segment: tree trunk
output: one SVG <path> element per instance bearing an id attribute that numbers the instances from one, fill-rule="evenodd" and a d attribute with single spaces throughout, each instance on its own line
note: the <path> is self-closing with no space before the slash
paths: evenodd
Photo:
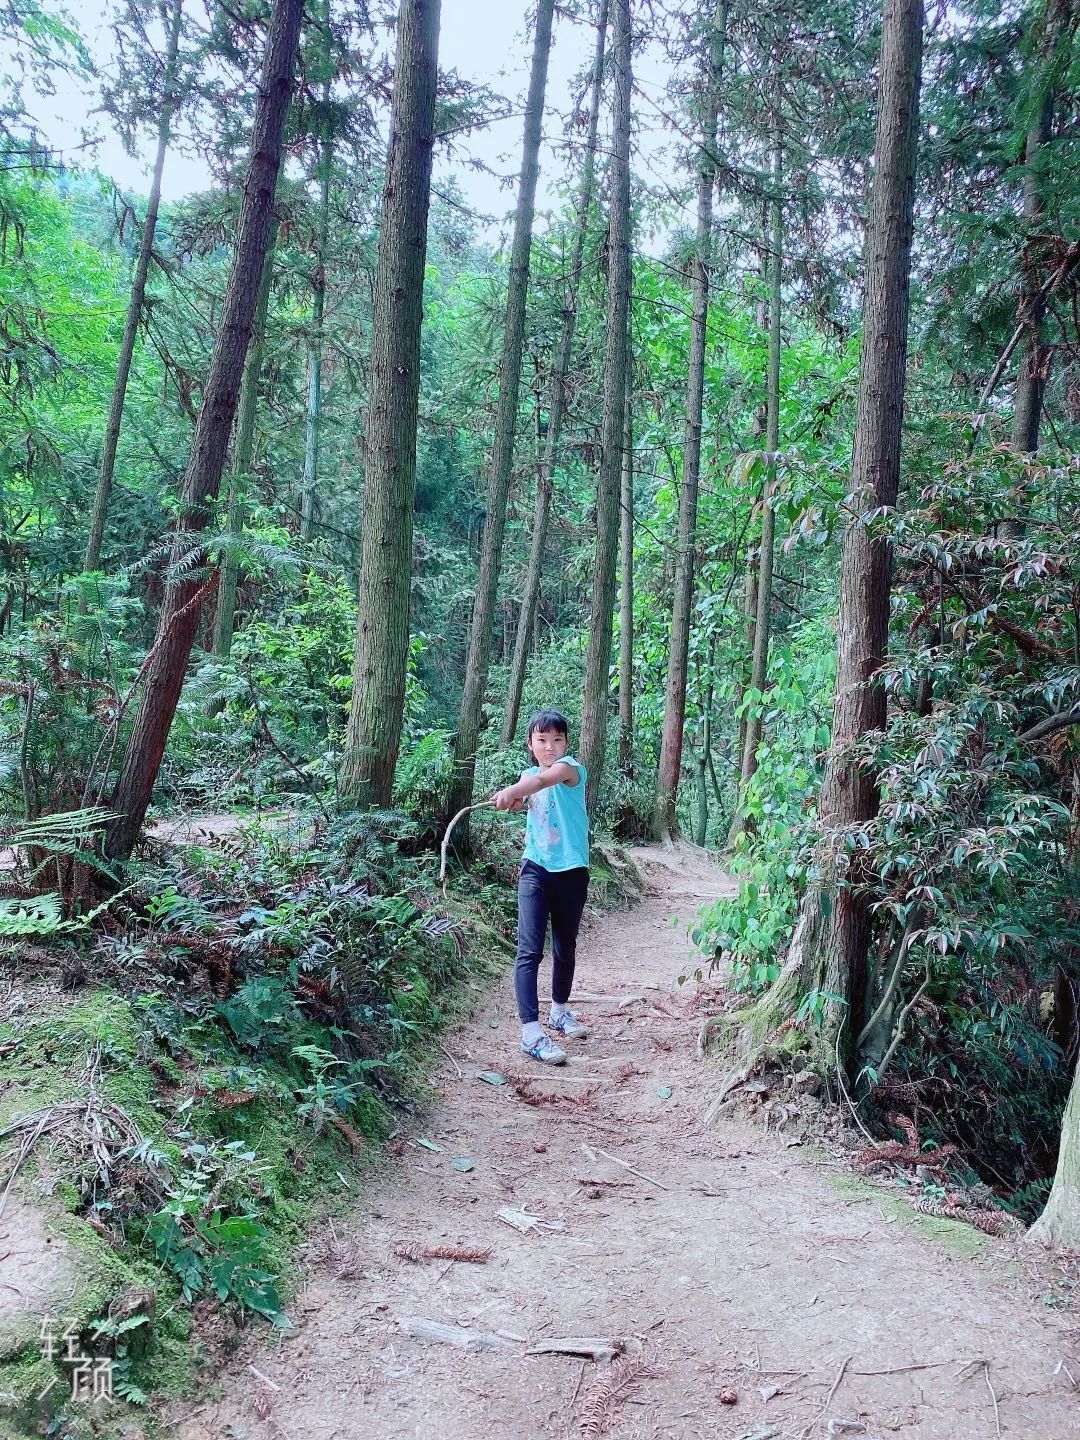
<path id="1" fill-rule="evenodd" d="M 481 715 L 490 657 L 492 624 L 502 552 L 508 494 L 513 461 L 530 261 L 533 217 L 546 83 L 551 44 L 554 0 L 539 0 L 523 139 L 523 157 L 511 254 L 505 327 L 500 367 L 499 393 L 476 596 L 474 606 L 462 700 L 455 743 L 454 770 L 446 809 L 449 816 L 472 803 Z M 458 829 L 458 846 L 468 848 L 468 816 Z"/>
<path id="2" fill-rule="evenodd" d="M 520 715 L 521 698 L 541 584 L 544 553 L 553 492 L 553 478 L 565 408 L 565 384 L 570 364 L 576 321 L 577 298 L 590 210 L 595 186 L 595 161 L 609 0 L 600 0 L 600 8 L 588 131 L 579 190 L 575 226 L 559 342 L 549 382 L 547 432 L 543 457 L 539 469 L 529 562 L 522 600 L 501 738 L 503 746 L 512 744 Z"/>
<path id="3" fill-rule="evenodd" d="M 706 752 L 704 748 L 694 757 L 695 777 L 695 798 L 694 841 L 700 848 L 705 846 L 708 829 L 708 796 Z"/>
<path id="4" fill-rule="evenodd" d="M 1022 291 L 1017 322 L 1027 325 L 1014 397 L 1012 432 L 1012 447 L 1019 455 L 1033 455 L 1038 451 L 1041 410 L 1047 377 L 1048 354 L 1042 332 L 1046 301 L 1040 298 L 1041 283 L 1037 267 L 1029 263 L 1024 265 Z M 1025 147 L 1024 226 L 1028 236 L 1036 229 L 1045 209 L 1043 189 L 1045 167 L 1053 117 L 1053 96 L 1049 93 L 1028 133 Z"/>
<path id="5" fill-rule="evenodd" d="M 261 275 L 251 342 L 245 362 L 231 463 L 231 478 L 227 501 L 227 524 L 230 546 L 234 548 L 242 534 L 246 500 L 250 489 L 258 392 L 265 349 L 265 334 L 278 222 L 273 218 Z M 214 655 L 224 659 L 230 653 L 234 630 L 236 596 L 239 579 L 239 562 L 233 548 L 229 548 L 221 567 L 213 642 Z"/>
<path id="6" fill-rule="evenodd" d="M 100 568 L 101 553 L 112 493 L 118 445 L 128 384 L 138 329 L 142 316 L 160 202 L 163 170 L 177 98 L 174 93 L 182 14 L 182 0 L 172 0 L 163 82 L 162 105 L 158 126 L 157 147 L 146 214 L 127 312 L 103 445 L 101 463 L 83 564 L 83 573 L 92 573 Z"/>
<path id="7" fill-rule="evenodd" d="M 403 719 L 408 653 L 423 293 L 436 95 L 440 0 L 401 0 L 389 155 L 384 186 L 373 316 L 370 395 L 367 414 L 363 533 L 352 693 L 340 787 L 343 798 L 350 803 L 383 806 L 390 804 Z"/>
<path id="8" fill-rule="evenodd" d="M 234 256 L 219 329 L 182 488 L 178 529 L 188 534 L 205 530 L 221 479 L 255 313 L 281 159 L 283 126 L 292 92 L 303 0 L 275 0 L 254 116 L 250 161 L 244 191 Z M 204 599 L 211 586 L 189 571 L 182 578 L 172 577 L 163 605 L 154 644 L 143 666 L 143 691 L 110 807 L 117 813 L 105 834 L 105 853 L 112 859 L 129 858 L 144 819 L 179 699 Z"/>
<path id="9" fill-rule="evenodd" d="M 1051 354 L 1043 336 L 1047 297 L 1041 294 L 1042 285 L 1037 265 L 1026 253 L 1023 260 L 1021 294 L 1017 322 L 1025 327 L 1013 405 L 1012 448 L 1021 456 L 1035 455 L 1038 449 L 1041 413 Z M 1050 165 L 1055 98 L 1054 57 L 1060 30 L 1067 17 L 1069 0 L 1049 0 L 1043 20 L 1044 32 L 1040 48 L 1044 62 L 1039 80 L 1046 90 L 1026 137 L 1023 217 L 1025 240 L 1029 244 L 1045 213 L 1046 173 Z M 1025 518 L 1020 515 L 1005 528 L 1015 539 L 1023 535 Z"/>
<path id="10" fill-rule="evenodd" d="M 1035 1242 L 1080 1249 L 1080 1065 L 1078 1065 L 1073 1080 L 1070 1096 L 1063 1119 L 1058 1163 L 1054 1183 L 1045 1210 L 1028 1232 L 1029 1238 Z"/>
<path id="11" fill-rule="evenodd" d="M 737 740 L 734 750 L 734 793 L 732 811 L 727 839 L 728 848 L 734 848 L 742 828 L 740 810 L 742 759 L 746 744 L 747 715 L 742 703 L 750 681 L 757 609 L 757 569 L 752 545 L 748 544 L 744 588 L 744 653 L 747 658 L 745 669 L 741 668 L 736 677 L 733 699 L 733 709 L 739 717 Z M 753 433 L 755 441 L 762 441 L 766 432 L 766 408 L 763 403 L 754 408 Z M 759 305 L 758 319 L 759 327 L 766 330 L 768 323 L 768 306 L 763 302 Z M 767 258 L 763 255 L 761 261 L 763 279 L 768 279 Z M 755 497 L 752 501 L 751 522 L 760 500 Z"/>
<path id="12" fill-rule="evenodd" d="M 750 684 L 751 700 L 746 713 L 746 727 L 740 769 L 739 798 L 728 841 L 732 845 L 746 824 L 742 808 L 746 786 L 756 771 L 758 746 L 761 742 L 770 641 L 775 539 L 775 513 L 773 505 L 779 444 L 779 422 L 783 232 L 782 178 L 783 174 L 779 84 L 777 80 L 774 145 L 772 159 L 770 323 L 766 399 L 766 473 L 762 504 L 762 521 L 756 589 L 756 608 Z"/>
<path id="13" fill-rule="evenodd" d="M 610 665 L 619 523 L 621 456 L 625 418 L 626 363 L 630 284 L 630 219 L 631 25 L 630 0 L 612 0 L 614 83 L 613 143 L 609 166 L 610 210 L 608 237 L 608 294 L 602 425 L 602 451 L 597 491 L 595 579 L 593 588 L 586 659 L 580 753 L 587 770 L 586 802 L 589 813 L 595 813 L 605 754 L 610 687 Z"/>
<path id="14" fill-rule="evenodd" d="M 742 757 L 745 750 L 747 726 L 747 715 L 742 703 L 751 677 L 746 669 L 741 669 L 736 678 L 733 700 L 734 711 L 739 715 L 739 725 L 734 753 L 734 794 L 732 814 L 727 839 L 727 848 L 733 848 L 742 829 L 740 808 Z M 744 579 L 743 618 L 744 654 L 749 658 L 753 655 L 757 606 L 757 568 L 752 559 L 752 547 L 748 546 L 746 569 Z"/>
<path id="15" fill-rule="evenodd" d="M 819 803 L 823 873 L 834 875 L 844 853 L 843 836 L 850 828 L 875 817 L 879 801 L 876 776 L 853 759 L 852 749 L 865 734 L 885 728 L 886 698 L 880 675 L 887 648 L 892 552 L 886 541 L 871 536 L 864 517 L 883 507 L 895 508 L 898 492 L 908 326 L 908 303 L 917 149 L 919 83 L 923 34 L 923 0 L 885 0 L 878 117 L 867 247 L 862 349 L 851 489 L 861 514 L 848 525 L 843 548 L 838 627 L 838 660 L 831 745 Z M 871 902 L 866 877 L 851 869 L 844 884 L 811 891 L 805 899 L 795 944 L 804 977 L 825 977 L 819 988 L 837 988 L 847 1005 L 828 1004 L 825 1009 L 825 1039 L 837 1043 L 842 1020 L 846 1020 L 843 1050 L 854 1061 L 854 1043 L 867 1019 Z"/>
<path id="16" fill-rule="evenodd" d="M 688 662 L 694 587 L 694 569 L 702 429 L 702 418 L 712 244 L 713 196 L 717 164 L 716 149 L 717 116 L 727 22 L 727 0 L 720 0 L 709 26 L 708 43 L 704 63 L 702 142 L 698 163 L 697 228 L 692 291 L 692 315 L 672 623 L 669 640 L 666 695 L 653 827 L 657 839 L 672 840 L 678 832 L 677 803 L 684 737 Z"/>
<path id="17" fill-rule="evenodd" d="M 621 553 L 619 598 L 620 616 L 619 657 L 619 725 L 618 768 L 627 781 L 633 779 L 634 597 L 634 470 L 632 402 L 632 383 L 628 374 L 621 477 L 620 544 Z M 632 372 L 632 363 L 628 356 L 628 372 Z"/>
<path id="18" fill-rule="evenodd" d="M 333 146 L 328 115 L 330 99 L 330 0 L 324 0 L 321 19 L 324 30 L 324 49 L 322 58 L 325 69 L 321 91 L 322 114 L 319 154 L 319 201 L 315 264 L 312 280 L 313 301 L 311 338 L 309 344 L 304 463 L 301 490 L 301 540 L 311 540 L 316 513 L 322 390 L 323 333 L 326 281 L 326 259 L 329 231 L 331 173 L 333 162 Z"/>
<path id="19" fill-rule="evenodd" d="M 694 843 L 703 848 L 706 844 L 709 821 L 709 783 L 711 778 L 715 796 L 719 799 L 719 790 L 712 765 L 712 718 L 715 694 L 715 653 L 718 633 L 714 630 L 710 635 L 707 659 L 707 682 L 702 683 L 700 661 L 698 665 L 698 687 L 701 697 L 700 750 L 694 755 L 695 779 L 695 798 Z"/>

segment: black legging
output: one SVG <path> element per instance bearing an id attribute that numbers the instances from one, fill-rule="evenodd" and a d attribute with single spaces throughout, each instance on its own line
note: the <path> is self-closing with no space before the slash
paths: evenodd
<path id="1" fill-rule="evenodd" d="M 537 979 L 544 948 L 549 919 L 551 924 L 553 965 L 552 996 L 555 1003 L 565 1004 L 569 998 L 574 976 L 577 937 L 584 908 L 589 880 L 589 868 L 582 867 L 560 872 L 551 872 L 527 859 L 522 866 L 518 887 L 518 935 L 515 971 L 515 989 L 520 1019 L 524 1025 L 539 1019 Z"/>

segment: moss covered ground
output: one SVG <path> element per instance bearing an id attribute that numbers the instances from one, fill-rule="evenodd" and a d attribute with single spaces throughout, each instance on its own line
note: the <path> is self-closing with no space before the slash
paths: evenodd
<path id="1" fill-rule="evenodd" d="M 284 852 L 275 838 L 256 834 L 230 855 L 191 850 L 140 876 L 141 893 L 122 930 L 84 940 L 77 971 L 95 979 L 72 992 L 20 979 L 17 951 L 7 953 L 22 996 L 0 1024 L 5 1083 L 0 1094 L 0 1130 L 38 1112 L 62 1117 L 21 1160 L 13 1188 L 41 1212 L 45 1232 L 64 1247 L 76 1278 L 51 1299 L 57 1337 L 65 1327 L 75 1353 L 110 1361 L 114 1404 L 72 1403 L 72 1367 L 59 1347 L 51 1360 L 42 1354 L 41 1313 L 0 1324 L 0 1435 L 119 1436 L 134 1418 L 151 1434 L 151 1401 L 192 1392 L 247 1324 L 288 1325 L 295 1249 L 321 1220 L 352 1207 L 384 1140 L 426 1100 L 431 1048 L 438 1031 L 469 1010 L 509 959 L 513 909 L 512 856 L 496 857 L 444 897 L 433 887 L 431 857 L 403 861 L 387 846 L 353 834 L 324 837 L 316 866 L 312 852 Z M 593 900 L 621 904 L 634 882 L 632 866 L 601 857 Z M 26 1125 L 3 1142 L 4 1180 L 10 1175 Z M 71 946 L 57 969 L 71 971 Z"/>
<path id="2" fill-rule="evenodd" d="M 836 1195 L 846 1199 L 871 1201 L 881 1209 L 891 1222 L 900 1224 L 940 1246 L 957 1259 L 971 1259 L 983 1253 L 988 1243 L 987 1238 L 982 1232 L 965 1223 L 920 1213 L 912 1209 L 903 1196 L 862 1177 L 853 1175 L 827 1175 L 826 1182 Z"/>

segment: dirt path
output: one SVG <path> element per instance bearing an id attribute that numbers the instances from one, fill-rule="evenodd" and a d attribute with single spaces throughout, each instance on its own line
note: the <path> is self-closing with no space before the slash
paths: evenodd
<path id="1" fill-rule="evenodd" d="M 176 1415 L 168 1433 L 184 1440 L 351 1440 L 356 1437 L 474 1440 L 603 1435 L 614 1440 L 814 1440 L 829 1435 L 905 1436 L 917 1440 L 1061 1440 L 1080 1435 L 1080 1399 L 1068 1376 L 1080 1376 L 1075 1322 L 1026 1300 L 1008 1276 L 1024 1258 L 1008 1241 L 989 1242 L 979 1259 L 961 1259 L 888 1217 L 876 1199 L 836 1193 L 827 1172 L 758 1127 L 699 1124 L 717 1071 L 695 1060 L 696 1023 L 685 1015 L 689 995 L 672 984 L 690 957 L 685 926 L 670 923 L 731 882 L 688 850 L 671 859 L 649 852 L 650 893 L 635 911 L 595 918 L 582 938 L 578 988 L 589 995 L 644 995 L 644 1002 L 578 1002 L 593 1031 L 564 1072 L 539 1071 L 519 1055 L 508 982 L 481 1005 L 470 1025 L 447 1042 L 464 1074 L 447 1060 L 436 1082 L 444 1100 L 413 1132 L 444 1147 L 441 1154 L 409 1142 L 365 1195 L 352 1229 L 314 1270 L 291 1310 L 299 1329 L 288 1339 L 253 1335 L 221 1379 L 220 1397 Z M 597 1413 L 597 1389 L 612 1373 L 605 1363 L 526 1351 L 548 1340 L 620 1336 L 649 1368 Z M 391 1249 L 396 1242 L 492 1247 L 488 1264 L 403 1261 Z M 416 1317 L 495 1336 L 493 1350 L 466 1350 L 413 1338 L 406 1322 Z M 478 1068 L 531 1076 L 540 1090 L 580 1102 L 535 1105 L 474 1078 Z M 522 1234 L 496 1217 L 501 1206 L 532 1213 L 544 1225 Z M 475 1162 L 466 1174 L 452 1169 L 453 1156 Z M 630 1163 L 641 1177 L 610 1161 L 601 1150 Z"/>

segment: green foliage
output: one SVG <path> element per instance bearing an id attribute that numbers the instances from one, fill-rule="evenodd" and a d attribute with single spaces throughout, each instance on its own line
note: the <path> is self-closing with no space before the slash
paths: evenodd
<path id="1" fill-rule="evenodd" d="M 309 1066 L 312 1074 L 312 1083 L 297 1089 L 297 1113 L 319 1133 L 328 1116 L 348 1113 L 368 1089 L 367 1074 L 383 1065 L 383 1061 L 345 1061 L 316 1045 L 293 1046 L 293 1056 Z M 350 1080 L 349 1075 L 359 1077 Z"/>
<path id="2" fill-rule="evenodd" d="M 1080 495 L 1070 468 L 1041 467 L 1054 495 L 1051 505 L 1025 495 L 1029 511 L 1023 537 L 997 538 L 995 530 L 1014 510 L 1028 473 L 1016 457 L 999 449 L 943 465 L 904 514 L 877 517 L 870 523 L 896 543 L 898 572 L 891 655 L 883 679 L 891 700 L 887 729 L 861 738 L 851 757 L 878 777 L 881 803 L 874 818 L 821 838 L 789 808 L 776 832 L 765 830 L 746 849 L 754 868 L 740 906 L 721 905 L 702 927 L 704 942 L 730 950 L 751 985 L 774 977 L 775 964 L 754 970 L 753 949 L 773 916 L 778 922 L 761 947 L 781 951 L 807 885 L 819 887 L 824 904 L 849 887 L 872 896 L 874 930 L 869 961 L 869 1016 L 896 994 L 885 1030 L 858 1036 L 863 1078 L 876 1087 L 913 1082 L 937 1138 L 958 1141 L 983 1179 L 1025 1192 L 1055 1164 L 1057 1123 L 1069 1081 L 1061 1050 L 1065 1034 L 1049 1035 L 1040 1001 L 1057 974 L 1078 975 L 1080 892 L 1072 851 L 1074 822 L 1060 782 L 1075 760 L 1070 728 L 1042 748 L 1027 736 L 1041 715 L 1069 709 L 1080 687 L 1075 641 L 1076 550 L 1068 541 L 1080 521 Z M 781 791 L 796 802 L 804 776 L 796 770 L 782 780 Z M 819 1019 L 820 995 L 803 997 L 802 1023 Z M 902 1001 L 911 1002 L 904 1029 L 893 1030 Z"/>
<path id="3" fill-rule="evenodd" d="M 464 943 L 441 927 L 431 882 L 467 653 L 510 258 L 483 241 L 454 185 L 433 205 L 424 299 L 409 649 L 393 809 L 339 814 L 337 786 L 358 622 L 355 605 L 382 143 L 377 91 L 355 74 L 371 53 L 364 9 L 304 34 L 305 91 L 289 125 L 292 174 L 283 183 L 250 461 L 226 476 L 202 539 L 185 529 L 177 501 L 227 286 L 257 61 L 248 18 L 217 8 L 207 31 L 183 30 L 176 97 L 214 172 L 207 192 L 163 207 L 126 400 L 101 571 L 79 575 L 143 213 L 102 178 L 44 166 L 23 90 L 94 68 L 74 25 L 30 2 L 0 14 L 13 63 L 0 91 L 0 841 L 20 862 L 0 903 L 0 941 L 60 944 L 112 985 L 136 1007 L 74 1014 L 49 1040 L 68 1067 L 93 1047 L 154 1141 L 137 1163 L 172 1177 L 152 1212 L 160 1257 L 190 1296 L 216 1292 L 277 1315 L 275 1237 L 293 1224 L 299 1139 L 338 1161 L 344 1124 L 377 1134 L 416 1045 L 438 1025 Z M 828 907 L 853 886 L 873 899 L 870 999 L 910 1007 L 861 1044 L 863 1073 L 881 1089 L 909 1082 L 940 1128 L 1033 1203 L 1056 1129 L 1070 1039 L 1041 1003 L 1058 977 L 1079 978 L 1076 727 L 1030 732 L 1080 699 L 1075 274 L 1047 297 L 1043 449 L 1030 465 L 1005 446 L 1018 353 L 989 401 L 980 392 L 1015 327 L 1021 284 L 1046 283 L 1077 230 L 1076 28 L 1057 6 L 1005 10 L 962 2 L 927 32 L 902 505 L 871 523 L 897 560 L 886 675 L 890 723 L 851 756 L 881 779 L 876 817 L 819 843 L 814 810 L 828 746 L 841 534 L 846 523 L 860 340 L 857 310 L 880 30 L 866 10 L 842 3 L 774 23 L 733 5 L 720 117 L 724 210 L 712 259 L 680 826 L 722 847 L 735 804 L 742 723 L 760 717 L 764 737 L 740 801 L 748 826 L 732 860 L 741 893 L 702 916 L 695 939 L 752 996 L 775 979 L 807 887 Z M 631 381 L 635 484 L 632 755 L 617 765 L 614 704 L 595 828 L 639 833 L 651 813 L 665 699 L 685 438 L 692 254 L 675 173 L 636 178 Z M 584 261 L 537 628 L 521 709 L 555 704 L 569 715 L 576 747 L 591 596 L 608 285 L 603 206 L 585 217 Z M 206 582 L 192 666 L 157 779 L 158 804 L 289 813 L 184 861 L 140 859 L 106 926 L 98 901 L 123 879 L 102 862 L 98 845 L 167 590 L 181 574 Z M 574 215 L 564 206 L 534 246 L 519 425 L 477 775 L 479 799 L 531 763 L 521 744 L 500 739 L 554 348 L 562 326 Z M 786 163 L 779 453 L 765 455 L 762 422 L 767 353 L 762 212 L 772 133 L 759 97 L 774 73 Z M 164 76 L 138 0 L 117 62 L 101 81 L 104 111 L 127 140 L 154 130 Z M 478 813 L 469 899 L 490 940 L 510 925 L 521 819 Z M 697 130 L 701 17 L 656 13 L 656 39 L 674 65 L 664 111 L 680 134 Z M 770 664 L 763 692 L 750 689 L 747 579 L 756 569 L 768 475 L 777 536 Z M 323 355 L 318 469 L 310 527 L 299 520 L 312 347 Z M 211 655 L 217 567 L 229 559 L 241 569 L 231 651 Z M 440 126 L 464 136 L 498 98 L 456 83 L 440 99 Z M 801 1028 L 826 1023 L 841 998 L 819 978 L 792 1005 Z M 1055 94 L 1054 143 L 1027 165 L 1030 124 Z M 155 1105 L 150 1075 L 182 1088 L 198 1074 L 181 1117 Z M 314 192 L 324 134 L 333 139 L 328 232 Z M 244 1192 L 236 1156 L 251 1154 L 269 1194 Z M 117 1203 L 129 1236 L 149 1212 L 145 1194 Z M 318 334 L 312 321 L 315 286 L 328 301 Z M 1024 189 L 1037 180 L 1042 201 L 1036 225 Z"/>
<path id="4" fill-rule="evenodd" d="M 395 778 L 395 800 L 405 809 L 421 817 L 434 816 L 448 787 L 453 763 L 452 734 L 448 731 L 436 729 L 420 736 L 407 752 L 399 757 Z"/>
<path id="5" fill-rule="evenodd" d="M 147 1233 L 158 1259 L 176 1275 L 184 1299 L 190 1302 L 210 1288 L 220 1301 L 234 1300 L 280 1326 L 287 1327 L 272 1268 L 273 1264 L 268 1229 L 249 1214 L 224 1215 L 221 1208 L 222 1199 L 262 1172 L 255 1153 L 239 1141 L 201 1143 L 190 1140 L 183 1152 L 184 1164 L 169 1191 L 166 1205 L 150 1218 Z"/>
<path id="6" fill-rule="evenodd" d="M 48 937 L 82 927 L 76 922 L 64 919 L 60 897 L 54 893 L 27 898 L 26 900 L 0 899 L 0 939 L 35 936 Z"/>
<path id="7" fill-rule="evenodd" d="M 898 644 L 886 680 L 895 703 L 888 730 L 867 744 L 868 758 L 882 776 L 882 805 L 876 822 L 846 837 L 848 849 L 865 848 L 879 882 L 878 923 L 885 936 L 909 930 L 904 979 L 910 992 L 923 981 L 928 1002 L 898 1052 L 898 1064 L 949 1098 L 952 1129 L 970 1144 L 978 1165 L 1020 1186 L 1054 1163 L 1056 1117 L 1064 1101 L 1068 1075 L 1057 1044 L 1045 1032 L 1037 1000 L 1058 969 L 1075 976 L 1080 952 L 1079 885 L 1071 854 L 1073 818 L 1061 798 L 1061 766 L 1069 764 L 1069 733 L 1043 749 L 1024 738 L 1032 722 L 1049 710 L 1067 709 L 1080 686 L 1072 608 L 1078 576 L 1071 536 L 1080 520 L 1080 492 L 1070 469 L 1046 468 L 1054 502 L 1033 499 L 1024 537 L 995 539 L 995 527 L 1014 507 L 1026 470 L 1011 454 L 993 451 L 944 466 L 905 516 L 883 522 L 897 538 L 901 581 L 898 621 L 906 626 L 907 645 Z"/>
<path id="8" fill-rule="evenodd" d="M 729 961 L 734 985 L 756 994 L 777 978 L 781 956 L 792 931 L 806 875 L 807 853 L 812 831 L 812 809 L 823 770 L 823 758 L 829 743 L 829 705 L 835 669 L 830 622 L 825 619 L 802 626 L 770 653 L 769 687 L 764 697 L 749 689 L 743 694 L 742 709 L 763 712 L 766 738 L 758 749 L 758 767 L 743 793 L 742 805 L 749 824 L 732 857 L 731 871 L 741 879 L 738 897 L 719 900 L 702 912 L 692 936 L 708 957 Z"/>
<path id="9" fill-rule="evenodd" d="M 20 899 L 0 898 L 0 940 L 33 937 L 47 939 L 63 934 L 89 930 L 95 920 L 105 912 L 117 897 L 110 897 L 86 913 L 72 918 L 64 917 L 62 898 L 56 894 L 42 894 Z"/>
<path id="10" fill-rule="evenodd" d="M 145 1138 L 124 1155 L 109 1186 L 89 1161 L 64 1190 L 73 1209 L 108 1230 L 114 1247 L 158 1265 L 185 1304 L 209 1296 L 286 1326 L 287 1256 L 312 1208 L 334 1204 L 338 1186 L 326 1178 L 353 1171 L 359 1136 L 378 1139 L 388 1128 L 387 1107 L 410 1093 L 414 1059 L 444 1019 L 448 993 L 469 959 L 453 935 L 428 932 L 425 900 L 432 867 L 399 854 L 400 815 L 345 817 L 311 849 L 296 848 L 272 830 L 252 827 L 230 851 L 193 850 L 164 870 L 146 862 L 126 901 L 127 933 L 99 936 L 95 955 L 99 975 L 144 987 L 130 1002 L 101 990 L 77 998 L 56 1015 L 19 1014 L 4 1028 L 3 1041 L 16 1040 L 8 1101 L 25 1110 L 44 1100 L 66 1098 L 84 1079 L 87 1055 L 96 1056 L 99 1089 L 130 1114 Z M 140 1403 L 158 1341 L 156 1328 L 134 1320 L 130 1329 L 102 1328 L 130 1400 Z M 211 993 L 197 966 L 211 959 L 224 994 Z"/>
<path id="11" fill-rule="evenodd" d="M 264 976 L 248 979 L 229 1000 L 218 1002 L 217 1009 L 240 1045 L 256 1051 L 267 1044 L 271 1034 L 280 1031 L 290 1016 L 291 1000 L 284 980 Z"/>

